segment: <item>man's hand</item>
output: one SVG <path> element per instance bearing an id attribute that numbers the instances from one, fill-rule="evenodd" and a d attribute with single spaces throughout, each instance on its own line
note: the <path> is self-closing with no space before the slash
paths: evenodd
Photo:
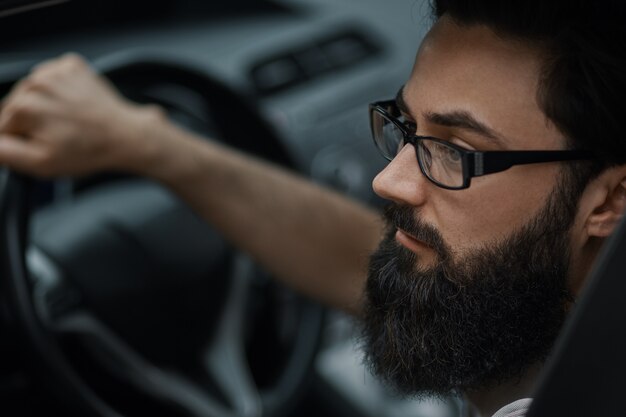
<path id="1" fill-rule="evenodd" d="M 45 62 L 35 67 L 29 76 L 18 83 L 3 101 L 0 113 L 0 165 L 5 165 L 17 170 L 44 177 L 65 175 L 72 176 L 83 175 L 105 169 L 132 170 L 133 154 L 141 147 L 139 141 L 144 140 L 143 128 L 152 119 L 162 117 L 158 108 L 151 106 L 140 106 L 125 99 L 104 79 L 95 73 L 82 58 L 74 54 L 68 54 L 59 58 Z"/>

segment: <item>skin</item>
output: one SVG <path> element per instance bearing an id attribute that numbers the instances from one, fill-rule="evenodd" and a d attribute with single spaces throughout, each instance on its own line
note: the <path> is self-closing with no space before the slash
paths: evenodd
<path id="1" fill-rule="evenodd" d="M 78 56 L 68 55 L 39 65 L 4 99 L 0 115 L 0 164 L 38 176 L 83 175 L 106 169 L 128 171 L 165 183 L 234 244 L 250 254 L 283 282 L 328 304 L 353 312 L 359 312 L 368 256 L 380 239 L 384 226 L 375 212 L 278 168 L 201 138 L 173 125 L 157 107 L 134 105 L 121 97 Z M 433 28 L 418 53 L 413 73 L 403 89 L 403 97 L 409 109 L 407 116 L 418 123 L 418 134 L 435 136 L 469 148 L 484 150 L 544 150 L 565 148 L 565 138 L 541 112 L 536 97 L 542 53 L 532 46 L 499 37 L 482 26 L 461 27 L 445 16 Z M 438 188 L 420 174 L 413 149 L 409 144 L 374 180 L 374 189 L 381 197 L 414 207 L 423 220 L 437 228 L 456 256 L 503 238 L 532 219 L 556 185 L 560 164 L 554 163 L 517 166 L 503 172 L 473 179 L 470 189 L 455 192 Z M 626 208 L 626 167 L 620 166 L 604 172 L 584 190 L 572 232 L 572 288 L 577 293 L 604 239 L 611 234 Z M 529 395 L 538 367 L 534 367 L 521 381 L 514 381 L 491 391 L 473 394 L 471 400 L 485 417 L 510 401 Z M 499 134 L 496 142 L 465 128 L 444 126 L 428 120 L 427 113 L 445 113 L 464 110 Z M 435 254 L 424 244 L 399 231 L 398 241 L 418 253 L 425 264 L 436 262 Z"/>
<path id="2" fill-rule="evenodd" d="M 543 115 L 535 98 L 541 61 L 537 53 L 529 48 L 496 38 L 487 28 L 477 27 L 469 29 L 461 28 L 448 21 L 442 21 L 433 28 L 420 49 L 411 77 L 403 89 L 404 100 L 410 111 L 407 117 L 417 123 L 417 134 L 438 137 L 469 149 L 484 150 L 558 150 L 564 148 L 564 137 Z M 442 189 L 429 182 L 419 171 L 413 147 L 409 145 L 374 179 L 374 190 L 384 198 L 415 207 L 424 220 L 439 230 L 447 243 L 458 255 L 508 236 L 513 229 L 519 229 L 533 218 L 556 184 L 559 165 L 553 163 L 516 166 L 501 173 L 473 178 L 469 189 L 454 191 Z M 499 133 L 502 139 L 495 141 L 461 127 L 446 127 L 428 121 L 425 115 L 429 113 L 447 114 L 456 111 L 464 111 Z M 426 248 L 419 254 L 433 263 L 433 253 Z"/>

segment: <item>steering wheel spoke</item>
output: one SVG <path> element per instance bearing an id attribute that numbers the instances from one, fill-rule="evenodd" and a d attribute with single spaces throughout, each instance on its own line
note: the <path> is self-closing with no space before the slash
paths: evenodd
<path id="1" fill-rule="evenodd" d="M 76 311 L 61 318 L 54 324 L 53 329 L 60 334 L 73 334 L 81 337 L 92 354 L 111 372 L 121 380 L 136 389 L 155 398 L 171 402 L 186 410 L 189 414 L 199 417 L 221 417 L 229 415 L 228 410 L 212 398 L 199 386 L 178 373 L 161 368 L 154 365 L 144 358 L 93 315 L 86 311 Z"/>
<path id="2" fill-rule="evenodd" d="M 62 271 L 53 261 L 37 248 L 32 246 L 28 250 L 26 260 L 33 287 L 33 303 L 40 319 L 49 330 L 61 337 L 70 335 L 79 337 L 95 358 L 119 379 L 139 390 L 156 398 L 166 399 L 185 409 L 193 415 L 200 417 L 219 417 L 227 415 L 227 410 L 205 393 L 203 389 L 180 375 L 153 365 L 126 343 L 84 306 L 79 292 L 64 277 Z"/>
<path id="3" fill-rule="evenodd" d="M 204 363 L 207 370 L 213 377 L 237 414 L 246 417 L 259 417 L 262 413 L 262 403 L 260 393 L 254 381 L 245 353 L 245 339 L 246 308 L 250 294 L 250 286 L 254 273 L 254 266 L 251 260 L 243 254 L 237 254 L 234 258 L 231 289 L 229 293 L 220 323 L 213 339 L 205 354 Z"/>
<path id="4" fill-rule="evenodd" d="M 31 281 L 33 302 L 36 312 L 42 322 L 48 324 L 54 322 L 56 318 L 65 314 L 82 306 L 82 297 L 79 291 L 73 286 L 65 278 L 61 269 L 57 264 L 44 253 L 35 246 L 30 246 L 26 255 L 26 263 Z"/>

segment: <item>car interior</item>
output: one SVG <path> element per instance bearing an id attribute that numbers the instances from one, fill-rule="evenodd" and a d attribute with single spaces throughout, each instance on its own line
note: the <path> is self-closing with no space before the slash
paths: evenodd
<path id="1" fill-rule="evenodd" d="M 122 173 L 106 173 L 79 179 L 36 180 L 0 168 L 0 413 L 18 417 L 41 415 L 143 416 L 147 414 L 196 417 L 255 416 L 455 417 L 465 413 L 460 399 L 415 400 L 399 398 L 372 377 L 362 364 L 354 319 L 323 307 L 278 284 L 248 257 L 234 248 L 163 186 Z M 71 50 L 82 55 L 132 101 L 162 105 L 172 120 L 201 135 L 266 159 L 377 208 L 384 203 L 371 192 L 371 179 L 385 164 L 370 141 L 367 103 L 394 96 L 410 72 L 416 50 L 430 23 L 428 1 L 402 0 L 390 4 L 374 0 L 232 0 L 226 3 L 197 0 L 139 0 L 118 3 L 101 0 L 1 0 L 0 5 L 0 97 L 37 63 Z M 619 415 L 620 378 L 626 371 L 623 355 L 626 341 L 619 331 L 623 271 L 624 224 L 597 264 L 584 295 L 565 328 L 538 388 L 529 417 Z"/>

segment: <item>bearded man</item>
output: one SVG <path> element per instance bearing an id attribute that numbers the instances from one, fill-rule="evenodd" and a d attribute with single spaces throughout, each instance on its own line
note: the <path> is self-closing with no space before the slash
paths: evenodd
<path id="1" fill-rule="evenodd" d="M 203 139 L 171 123 L 157 107 L 134 104 L 121 97 L 80 58 L 72 54 L 41 64 L 6 97 L 0 115 L 0 163 L 39 176 L 82 175 L 105 169 L 123 170 L 152 178 L 168 186 L 227 237 L 287 284 L 328 304 L 361 315 L 366 359 L 377 374 L 407 395 L 464 393 L 480 416 L 521 416 L 528 405 L 532 387 L 605 239 L 614 231 L 626 207 L 626 142 L 622 136 L 622 120 L 626 120 L 626 77 L 624 5 L 608 1 L 545 2 L 540 0 L 522 2 L 434 0 L 435 22 L 419 49 L 412 74 L 395 99 L 371 104 L 370 114 L 375 144 L 390 162 L 374 181 L 375 192 L 391 202 L 382 222 L 377 213 L 271 165 Z"/>

